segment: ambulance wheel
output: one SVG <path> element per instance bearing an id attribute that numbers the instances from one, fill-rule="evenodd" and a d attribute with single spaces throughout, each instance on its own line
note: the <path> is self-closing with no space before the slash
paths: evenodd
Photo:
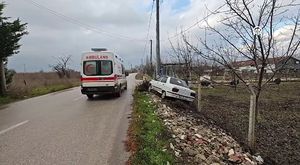
<path id="1" fill-rule="evenodd" d="M 125 85 L 124 90 L 127 90 L 127 83 L 126 86 Z"/>
<path id="2" fill-rule="evenodd" d="M 122 88 L 120 86 L 119 89 L 116 93 L 116 97 L 121 97 Z"/>
<path id="3" fill-rule="evenodd" d="M 93 99 L 93 94 L 87 94 L 88 99 Z"/>

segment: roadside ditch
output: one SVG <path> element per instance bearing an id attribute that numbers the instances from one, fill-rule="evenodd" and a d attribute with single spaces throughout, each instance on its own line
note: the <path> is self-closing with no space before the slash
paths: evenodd
<path id="1" fill-rule="evenodd" d="M 260 155 L 252 155 L 241 147 L 239 143 L 223 130 L 217 126 L 213 121 L 206 118 L 195 112 L 195 108 L 187 103 L 177 100 L 162 100 L 156 94 L 145 92 L 147 84 L 142 84 L 136 88 L 134 96 L 134 107 L 130 127 L 128 134 L 127 148 L 132 154 L 127 164 L 183 164 L 218 165 L 233 164 L 252 165 L 263 164 L 264 161 Z"/>

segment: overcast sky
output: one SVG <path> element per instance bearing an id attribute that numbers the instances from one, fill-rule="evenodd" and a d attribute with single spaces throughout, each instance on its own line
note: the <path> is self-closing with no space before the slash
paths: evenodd
<path id="1" fill-rule="evenodd" d="M 72 55 L 71 68 L 76 70 L 80 70 L 80 63 L 81 53 L 89 51 L 93 47 L 104 47 L 117 53 L 125 59 L 125 63 L 127 67 L 131 65 L 135 66 L 140 64 L 142 59 L 149 55 L 149 39 L 155 40 L 155 9 L 153 13 L 149 36 L 147 39 L 148 24 L 151 11 L 152 0 L 86 0 L 82 1 L 68 0 L 5 0 L 7 5 L 4 12 L 4 16 L 8 16 L 13 19 L 20 18 L 22 22 L 28 23 L 27 30 L 30 33 L 21 40 L 22 46 L 19 54 L 15 55 L 9 59 L 9 68 L 12 68 L 20 72 L 24 71 L 24 66 L 27 72 L 38 71 L 42 70 L 46 71 L 50 70 L 49 65 L 55 63 L 55 57 L 62 56 Z M 161 0 L 161 49 L 162 59 L 167 61 L 169 57 L 168 53 L 170 52 L 168 37 L 172 36 L 182 29 L 186 29 L 207 15 L 206 7 L 213 10 L 222 5 L 224 1 L 218 0 Z M 197 32 L 200 29 L 196 26 L 189 31 Z M 153 50 L 155 54 L 155 41 Z M 171 40 L 176 40 L 176 37 Z"/>

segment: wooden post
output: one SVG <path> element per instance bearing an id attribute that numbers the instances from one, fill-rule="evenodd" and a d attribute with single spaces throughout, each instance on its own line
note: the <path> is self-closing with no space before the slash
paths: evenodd
<path id="1" fill-rule="evenodd" d="M 250 150 L 255 150 L 255 118 L 256 114 L 255 116 L 256 102 L 256 95 L 252 87 L 253 86 L 250 86 L 251 92 L 252 93 L 250 97 L 250 102 L 249 117 L 249 121 L 248 138 L 248 146 L 252 149 Z"/>
<path id="2" fill-rule="evenodd" d="M 198 112 L 201 112 L 201 83 L 199 80 L 198 89 L 198 94 L 197 97 L 198 95 L 197 99 L 198 98 L 197 102 L 198 100 Z"/>

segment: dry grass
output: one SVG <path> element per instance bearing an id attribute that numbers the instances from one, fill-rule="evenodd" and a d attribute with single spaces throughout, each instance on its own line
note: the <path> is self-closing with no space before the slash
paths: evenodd
<path id="1" fill-rule="evenodd" d="M 18 73 L 13 77 L 13 81 L 9 86 L 8 91 L 9 89 L 9 95 L 13 98 L 21 98 L 39 95 L 35 92 L 38 91 L 44 91 L 39 94 L 49 93 L 50 92 L 56 91 L 59 89 L 63 89 L 79 85 L 80 83 L 80 73 L 76 72 L 71 73 L 70 78 L 59 78 L 59 76 L 54 72 L 48 72 L 46 73 Z"/>

